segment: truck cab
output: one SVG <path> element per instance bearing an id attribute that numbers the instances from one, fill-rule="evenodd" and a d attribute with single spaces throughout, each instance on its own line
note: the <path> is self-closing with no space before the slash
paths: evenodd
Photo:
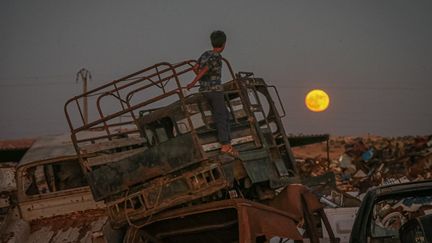
<path id="1" fill-rule="evenodd" d="M 85 179 L 69 134 L 44 136 L 37 139 L 24 155 L 14 169 L 14 174 L 16 189 L 9 203 L 9 210 L 0 227 L 1 241 L 11 243 L 18 242 L 110 242 L 118 242 L 119 237 L 110 227 L 106 214 L 105 204 L 94 200 L 89 186 Z"/>

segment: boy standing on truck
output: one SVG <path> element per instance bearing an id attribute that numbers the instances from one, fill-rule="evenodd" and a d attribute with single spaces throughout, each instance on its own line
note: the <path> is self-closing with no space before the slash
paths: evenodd
<path id="1" fill-rule="evenodd" d="M 221 54 L 225 47 L 226 39 L 226 34 L 222 31 L 218 30 L 211 33 L 210 39 L 213 49 L 205 52 L 201 55 L 193 69 L 196 74 L 196 76 L 192 82 L 187 85 L 188 90 L 195 86 L 198 81 L 200 82 L 199 90 L 208 101 L 211 107 L 211 110 L 218 134 L 218 140 L 221 145 L 221 152 L 230 155 L 234 157 L 238 157 L 238 151 L 232 147 L 231 142 L 229 120 L 229 113 L 225 104 L 223 89 L 221 78 L 222 70 L 222 58 Z"/>

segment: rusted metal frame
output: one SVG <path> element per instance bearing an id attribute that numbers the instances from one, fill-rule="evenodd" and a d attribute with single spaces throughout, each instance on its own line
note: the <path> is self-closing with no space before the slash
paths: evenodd
<path id="1" fill-rule="evenodd" d="M 176 72 L 175 67 L 170 64 L 167 65 L 170 66 L 173 75 L 166 77 L 155 83 L 161 83 L 166 80 L 169 80 L 174 77 L 177 85 L 177 89 L 169 92 L 176 92 L 179 94 L 181 107 L 185 115 L 185 117 L 188 121 L 189 125 L 195 145 L 196 148 L 199 148 L 199 150 L 201 157 L 205 159 L 207 157 L 199 144 L 199 142 L 196 131 L 191 120 L 190 115 L 186 107 L 184 96 L 183 92 L 177 92 L 177 91 L 177 90 L 181 90 L 182 86 L 181 88 L 180 82 L 178 78 L 178 74 Z M 144 86 L 132 91 L 127 94 L 127 102 L 129 108 L 130 106 L 130 101 L 132 96 L 139 91 L 144 90 L 152 86 L 154 86 L 150 84 L 145 86 Z M 181 74 L 188 72 L 192 70 L 192 68 L 185 70 Z M 176 65 L 176 67 L 179 67 L 185 64 L 181 63 Z M 156 99 L 154 102 L 158 100 L 160 99 Z M 162 96 L 157 96 L 160 97 Z"/>
<path id="2" fill-rule="evenodd" d="M 139 78 L 132 82 L 126 84 L 119 87 L 119 89 L 123 89 L 129 87 L 133 85 L 135 85 L 143 81 L 147 80 L 153 85 L 159 87 L 157 88 L 161 88 L 158 84 L 158 82 L 152 80 L 151 78 L 152 78 L 159 74 L 157 73 L 153 73 L 153 74 L 146 76 L 139 77 Z M 165 72 L 170 70 L 171 69 L 167 68 L 159 72 Z M 110 92 L 113 90 L 109 91 Z"/>
<path id="3" fill-rule="evenodd" d="M 93 144 L 94 142 L 94 141 L 103 139 L 107 139 L 109 137 L 106 135 L 102 136 L 87 138 L 79 140 L 77 140 L 78 145 L 80 143 L 91 141 L 92 141 Z M 137 129 L 135 130 L 129 130 L 122 133 L 123 134 L 130 134 L 137 133 L 140 131 Z"/>
<path id="4" fill-rule="evenodd" d="M 97 108 L 100 116 L 103 123 L 103 127 L 104 127 L 106 132 L 108 135 L 108 139 L 111 140 L 111 134 L 109 130 L 109 127 L 105 120 L 103 119 L 104 117 L 100 104 L 103 97 L 110 95 L 111 95 L 117 98 L 121 102 L 125 102 L 128 106 L 128 108 L 130 108 L 129 99 L 130 99 L 130 95 L 131 93 L 137 91 L 136 90 L 129 92 L 126 96 L 126 101 L 122 101 L 121 97 L 117 97 L 113 95 L 113 91 L 108 92 L 99 96 L 96 103 L 97 103 Z M 149 80 L 153 84 L 149 84 L 143 87 L 150 87 L 156 85 L 157 87 L 157 84 L 153 83 L 150 79 L 150 78 L 145 77 L 140 80 L 140 82 L 144 80 Z M 123 89 L 132 85 L 134 84 L 127 84 L 118 89 L 116 86 L 116 92 L 118 93 L 120 89 Z M 132 110 L 128 109 L 134 121 L 136 121 L 136 119 L 135 115 Z"/>
<path id="5" fill-rule="evenodd" d="M 149 81 L 152 83 L 142 86 L 141 87 L 131 91 L 128 94 L 127 92 L 126 99 L 127 103 L 131 103 L 130 102 L 134 94 L 140 91 L 145 90 L 151 87 L 156 86 L 159 88 L 161 87 L 158 86 L 159 82 L 150 81 L 149 79 Z"/>
<path id="6" fill-rule="evenodd" d="M 68 112 L 67 111 L 67 105 L 75 99 L 70 99 L 65 103 L 64 108 L 64 110 L 69 127 L 71 131 L 71 140 L 75 150 L 77 153 L 80 166 L 82 171 L 84 172 L 87 170 L 84 166 L 84 159 L 82 155 L 80 153 L 80 148 L 79 150 L 76 134 L 74 131 L 73 125 Z M 82 118 L 84 122 L 84 118 L 82 116 Z M 78 100 L 74 100 L 77 102 L 78 102 Z"/>
<path id="7" fill-rule="evenodd" d="M 85 121 L 81 108 L 78 100 L 76 100 L 77 107 L 79 111 L 81 119 L 82 119 L 83 125 L 85 122 Z"/>
<path id="8" fill-rule="evenodd" d="M 253 114 L 248 108 L 252 106 L 249 99 L 247 95 L 247 87 L 243 84 L 237 83 L 237 85 L 242 88 L 240 88 L 241 91 L 239 92 L 242 103 L 244 107 L 246 107 L 244 110 L 248 117 L 249 126 L 251 131 L 252 136 L 254 137 L 254 141 L 255 145 L 257 148 L 262 147 L 263 144 L 261 136 L 259 136 L 257 129 L 256 123 L 257 123 Z M 236 79 L 236 83 L 241 81 Z"/>
<path id="9" fill-rule="evenodd" d="M 118 96 L 120 100 L 120 106 L 121 104 L 123 111 L 125 108 L 122 102 L 121 97 L 121 96 L 118 89 L 117 84 L 112 85 L 114 86 Z"/>
<path id="10" fill-rule="evenodd" d="M 141 80 L 142 81 L 146 79 L 152 83 L 150 84 L 152 84 L 157 87 L 161 89 L 163 89 L 163 84 L 161 84 L 161 81 L 155 81 L 150 78 L 143 77 Z"/>
<path id="11" fill-rule="evenodd" d="M 45 179 L 48 185 L 48 188 L 51 188 L 52 192 L 50 193 L 56 192 L 57 190 L 55 183 L 54 172 L 52 165 L 53 164 L 47 164 L 47 167 L 44 166 L 44 173 Z M 46 173 L 45 168 L 47 168 L 48 173 Z M 49 179 L 46 178 L 48 177 Z"/>
<path id="12" fill-rule="evenodd" d="M 258 136 L 257 131 L 255 127 L 255 119 L 253 115 L 248 108 L 249 107 L 251 106 L 250 101 L 247 94 L 247 88 L 246 88 L 244 83 L 240 82 L 245 79 L 243 78 L 242 78 L 240 73 L 238 73 L 234 79 L 234 83 L 236 87 L 239 92 L 239 96 L 242 102 L 242 104 L 245 108 L 244 110 L 248 118 L 248 121 L 251 133 L 254 138 L 254 142 L 256 147 L 258 148 L 262 146 L 261 138 Z M 228 63 L 226 60 L 225 61 Z"/>
<path id="13" fill-rule="evenodd" d="M 266 90 L 266 94 L 264 94 L 268 100 L 269 105 L 272 110 L 274 114 L 274 120 L 276 123 L 278 127 L 279 133 L 283 137 L 284 141 L 284 146 L 286 150 L 291 162 L 295 162 L 294 158 L 291 153 L 291 149 L 289 146 L 289 142 L 284 130 L 282 122 L 270 93 L 268 92 L 267 85 L 265 85 Z M 255 83 L 253 87 L 254 92 L 258 102 L 261 108 L 262 108 L 262 106 L 259 97 L 258 98 L 257 91 Z M 262 112 L 265 118 L 267 124 L 270 130 L 270 125 L 266 116 L 265 115 L 264 111 L 262 109 Z M 298 173 L 297 172 L 295 164 L 292 164 L 293 171 L 296 175 Z M 277 146 L 277 144 L 274 136 L 272 136 L 272 141 L 274 146 Z M 278 152 L 280 157 L 281 152 L 280 149 L 281 148 L 277 148 L 277 152 Z M 256 83 L 254 78 L 254 84 L 255 82 Z M 290 170 L 292 169 L 286 168 Z"/>
<path id="14" fill-rule="evenodd" d="M 173 219 L 189 215 L 194 215 L 199 214 L 232 208 L 236 210 L 239 227 L 239 235 L 242 236 L 246 235 L 250 235 L 250 223 L 247 211 L 247 207 L 255 208 L 275 213 L 294 220 L 297 216 L 292 215 L 285 211 L 280 210 L 263 204 L 251 201 L 244 199 L 227 199 L 229 200 L 215 201 L 211 202 L 194 206 L 193 206 L 193 211 L 187 207 L 170 210 L 161 212 L 152 219 L 144 225 L 148 225 L 155 222 L 160 222 L 166 220 Z M 250 241 L 241 240 L 245 238 L 240 238 L 240 242 L 252 242 Z"/>
<path id="15" fill-rule="evenodd" d="M 174 94 L 178 94 L 179 93 L 175 90 L 168 92 L 148 100 L 145 102 L 139 104 L 145 104 L 139 107 L 143 107 L 155 102 L 167 97 L 168 97 Z M 127 102 L 128 110 L 130 110 L 132 114 L 133 114 L 133 111 L 137 109 L 137 108 L 136 108 L 132 108 L 136 106 L 136 105 L 131 107 L 130 102 Z M 146 132 L 142 132 L 141 135 L 145 136 L 146 140 L 149 141 L 149 139 Z M 136 125 L 138 128 L 137 119 L 134 115 L 133 115 L 133 118 Z M 159 143 L 159 138 L 157 135 L 156 138 L 158 141 Z"/>
<path id="16" fill-rule="evenodd" d="M 304 197 L 302 193 L 300 196 L 303 207 L 303 215 L 306 222 L 306 232 L 307 232 L 311 243 L 319 243 L 319 238 L 316 226 L 316 223 L 314 219 L 313 218 L 313 214 L 309 208 L 305 197 Z"/>
<path id="17" fill-rule="evenodd" d="M 282 118 L 286 116 L 286 112 L 280 97 L 276 87 L 273 85 L 265 85 L 268 87 L 272 88 L 275 92 L 279 102 L 281 108 L 283 113 L 283 115 L 279 115 L 281 114 L 278 115 Z"/>
<path id="18" fill-rule="evenodd" d="M 295 161 L 296 161 L 292 153 L 291 147 L 287 135 L 286 137 L 285 129 L 280 118 L 278 117 L 277 116 L 275 120 L 278 124 L 278 126 L 281 131 L 280 133 L 282 136 L 284 142 L 284 146 L 289 158 L 292 163 L 292 169 L 293 169 L 295 174 L 298 175 L 298 171 L 296 165 L 295 166 Z"/>
<path id="19" fill-rule="evenodd" d="M 77 102 L 78 108 L 79 109 L 82 121 L 84 121 L 84 120 L 79 104 L 78 100 L 83 97 L 87 96 L 92 95 L 97 92 L 111 86 L 111 85 L 115 85 L 115 90 L 118 92 L 119 89 L 116 84 L 124 80 L 151 69 L 153 67 L 149 67 L 149 68 L 144 69 L 122 78 L 118 80 L 115 80 L 107 84 L 95 89 L 89 91 L 85 93 L 70 99 L 66 102 L 64 106 L 64 110 L 69 127 L 71 131 L 71 139 L 73 143 L 74 147 L 77 152 L 79 156 L 78 156 L 82 168 L 84 172 L 86 170 L 82 166 L 84 163 L 83 155 L 82 157 L 79 152 L 80 150 L 78 144 L 78 140 L 76 136 L 76 132 L 77 133 L 80 131 L 84 130 L 82 126 L 78 128 L 74 128 L 68 111 L 68 107 L 70 103 L 74 100 Z M 86 124 L 88 125 L 83 127 L 90 127 L 95 125 L 99 123 L 100 122 L 93 122 L 90 124 Z M 166 65 L 166 63 L 158 63 L 160 64 L 155 64 L 154 66 Z M 120 113 L 123 114 L 125 113 Z"/>
<path id="20" fill-rule="evenodd" d="M 338 238 L 336 238 L 330 224 L 328 219 L 325 213 L 323 208 L 322 208 L 320 209 L 319 209 L 318 213 L 323 222 L 328 233 L 330 238 L 331 243 L 339 243 L 339 242 Z"/>
<path id="21" fill-rule="evenodd" d="M 235 220 L 233 220 L 224 223 L 208 225 L 200 226 L 198 226 L 191 228 L 176 230 L 168 232 L 160 233 L 155 236 L 158 238 L 165 238 L 171 236 L 179 235 L 184 234 L 188 234 L 204 232 L 208 231 L 221 229 L 235 225 L 239 221 Z"/>
<path id="22" fill-rule="evenodd" d="M 125 80 L 138 75 L 153 69 L 156 69 L 154 68 L 160 66 L 165 65 L 170 63 L 165 62 L 162 62 L 158 63 L 148 67 L 136 72 L 123 77 L 117 80 L 120 81 Z"/>
<path id="23" fill-rule="evenodd" d="M 71 131 L 75 129 L 72 124 L 69 113 L 67 108 L 72 101 L 75 100 L 78 102 L 79 99 L 85 96 L 93 96 L 95 92 L 102 90 L 112 85 L 116 85 L 114 91 L 117 91 L 124 88 L 135 84 L 138 83 L 144 79 L 140 78 L 137 80 L 131 83 L 129 83 L 118 88 L 116 84 L 120 82 L 125 81 L 130 78 L 137 75 L 150 70 L 158 66 L 166 65 L 169 64 L 165 62 L 161 62 L 152 66 L 139 71 L 119 79 L 97 88 L 75 97 L 67 101 L 64 106 L 64 109 L 69 126 Z M 178 67 L 185 64 L 191 65 L 190 63 L 195 62 L 190 60 L 175 65 L 175 67 Z M 170 68 L 166 68 L 168 69 L 161 70 L 160 72 L 164 72 L 168 70 L 170 70 Z M 152 75 L 148 76 L 147 77 L 147 78 L 155 76 L 155 74 Z M 102 94 L 106 93 L 107 92 L 103 92 Z"/>
<path id="24" fill-rule="evenodd" d="M 124 121 L 122 122 L 115 123 L 113 124 L 109 124 L 110 127 L 121 126 L 131 124 L 135 122 L 131 121 Z M 90 129 L 95 130 L 99 130 L 103 129 L 103 126 L 95 126 L 97 127 L 93 127 Z"/>
<path id="25" fill-rule="evenodd" d="M 198 135 L 196 130 L 193 126 L 192 119 L 191 121 L 191 116 L 187 108 L 184 94 L 178 76 L 174 67 L 173 65 L 172 68 L 173 74 L 179 91 L 178 94 L 180 98 L 181 109 L 182 109 L 186 117 L 190 127 L 193 141 L 194 142 L 194 146 L 196 149 L 197 147 L 202 159 L 207 159 L 206 153 L 204 151 L 201 145 L 200 146 Z M 189 69 L 192 70 L 192 69 L 193 68 Z"/>
<path id="26" fill-rule="evenodd" d="M 125 102 L 128 106 L 128 108 L 130 108 L 130 104 L 129 103 L 131 98 L 133 94 L 141 90 L 143 90 L 149 87 L 156 86 L 162 89 L 164 93 L 165 94 L 166 94 L 165 89 L 164 91 L 162 80 L 158 82 L 156 82 L 152 81 L 150 77 L 143 77 L 143 78 L 136 81 L 123 86 L 120 88 L 115 87 L 118 94 L 119 90 L 119 89 L 123 89 L 127 87 L 129 87 L 135 84 L 135 82 L 140 82 L 146 80 L 150 81 L 153 84 L 149 84 L 145 86 L 134 90 L 130 92 L 126 95 L 126 101 L 123 102 Z M 113 95 L 113 91 L 110 91 L 98 97 L 97 101 L 97 105 L 98 111 L 103 122 L 105 130 L 106 131 L 108 135 L 110 140 L 111 140 L 111 134 L 107 125 L 106 121 L 103 120 L 104 117 L 100 104 L 101 99 L 106 96 L 111 95 L 119 99 L 121 103 L 122 101 L 121 97 L 117 97 Z M 130 110 L 130 114 L 131 114 L 133 120 L 136 121 L 137 119 L 133 111 L 134 110 Z M 157 72 L 158 76 L 160 80 L 160 73 L 157 67 L 157 65 L 155 68 Z M 163 72 L 169 71 L 170 69 L 168 68 L 163 70 Z M 168 66 L 171 64 L 163 64 Z M 162 86 L 159 86 L 160 82 Z"/>
<path id="27" fill-rule="evenodd" d="M 161 77 L 159 72 L 158 67 L 154 68 L 156 69 L 156 71 L 159 81 L 161 84 L 161 86 L 157 86 L 162 89 L 163 93 L 165 93 L 165 86 L 161 80 Z M 169 80 L 168 78 L 167 83 Z"/>
<path id="28" fill-rule="evenodd" d="M 270 126 L 269 122 L 265 113 L 260 99 L 258 95 L 258 92 L 255 85 L 253 85 L 251 86 L 256 99 L 258 104 L 260 108 L 260 112 L 261 112 L 264 118 L 266 124 L 270 132 L 271 132 Z M 276 142 L 273 136 L 272 137 L 272 145 L 276 145 Z M 255 79 L 253 76 L 252 78 L 254 81 L 255 84 Z M 258 128 L 261 130 L 261 127 Z M 257 124 L 258 126 L 260 125 L 258 124 Z"/>
<path id="29" fill-rule="evenodd" d="M 126 210 L 124 214 L 127 221 L 136 221 L 150 216 L 150 220 L 147 219 L 145 223 L 140 226 L 143 226 L 151 223 L 151 217 L 156 214 L 160 212 L 173 206 L 178 205 L 210 195 L 219 191 L 226 187 L 229 183 L 224 180 L 218 180 L 208 184 L 208 188 L 202 188 L 196 189 L 190 188 L 193 193 L 186 193 L 182 195 L 176 195 L 171 198 L 163 200 L 164 201 L 154 203 L 151 208 L 137 209 L 133 209 L 128 212 Z M 165 184 L 162 184 L 158 194 L 162 193 L 162 190 Z M 144 205 L 149 205 L 147 202 L 146 197 L 144 197 Z M 128 201 L 126 200 L 119 203 L 125 203 Z"/>
<path id="30" fill-rule="evenodd" d="M 233 80 L 237 79 L 236 78 L 233 70 L 228 60 L 224 58 L 221 59 L 224 61 L 228 68 Z"/>
<path id="31" fill-rule="evenodd" d="M 97 103 L 96 101 L 97 107 L 97 109 L 100 116 L 100 120 L 102 120 L 103 125 L 104 129 L 106 132 L 108 136 L 108 139 L 111 140 L 111 132 L 109 131 L 109 127 L 106 120 L 104 120 L 104 117 L 100 104 L 101 97 L 102 98 L 106 95 L 104 94 L 102 95 L 97 98 Z"/>
<path id="32" fill-rule="evenodd" d="M 123 111 L 122 111 L 106 116 L 102 119 L 90 123 L 86 126 L 81 127 L 74 130 L 75 133 L 86 130 L 87 127 L 92 127 L 96 125 L 101 123 L 101 122 L 110 120 L 119 116 L 127 113 L 131 111 L 129 110 L 135 110 L 141 107 L 149 104 L 155 102 L 156 99 L 160 99 L 171 95 L 177 93 L 176 91 L 172 91 L 168 93 L 152 99 L 146 101 L 135 105 Z"/>
<path id="33" fill-rule="evenodd" d="M 123 103 L 128 103 L 126 101 L 121 98 L 120 94 L 117 95 L 113 93 L 109 94 L 114 97 L 118 100 L 119 100 L 122 107 L 122 110 L 126 109 L 123 107 Z"/>
<path id="34" fill-rule="evenodd" d="M 151 73 L 148 75 L 141 77 L 136 77 L 138 78 L 134 81 L 130 83 L 124 85 L 119 88 L 120 89 L 122 89 L 129 86 L 134 85 L 146 79 L 149 79 L 156 76 L 168 71 L 171 70 L 171 67 L 169 63 L 165 62 L 161 62 L 161 63 L 156 64 L 147 68 L 143 70 L 127 76 L 118 80 L 119 82 L 124 81 L 125 81 L 130 78 L 139 74 L 141 74 L 151 70 L 155 68 L 156 72 Z M 168 66 L 167 68 L 160 70 L 157 68 L 160 66 Z M 150 82 L 154 82 L 155 81 L 149 80 Z"/>
<path id="35" fill-rule="evenodd" d="M 268 94 L 270 98 L 270 103 L 269 103 L 272 107 L 274 114 L 275 112 L 275 117 L 274 121 L 275 121 L 278 127 L 279 133 L 281 135 L 284 142 L 284 146 L 287 154 L 288 154 L 290 160 L 293 164 L 292 165 L 292 169 L 294 170 L 295 174 L 298 174 L 297 168 L 296 167 L 294 163 L 295 163 L 295 158 L 293 157 L 291 147 L 287 136 L 286 135 L 285 129 L 283 125 L 282 120 L 273 101 L 272 97 L 271 99 L 271 95 L 268 91 Z M 283 107 L 283 105 L 281 102 L 281 106 Z"/>
<path id="36" fill-rule="evenodd" d="M 94 89 L 75 97 L 68 100 L 65 104 L 65 108 L 64 108 L 69 125 L 71 128 L 71 132 L 75 129 L 73 126 L 69 116 L 67 106 L 74 100 L 78 100 L 86 96 L 92 95 L 93 94 L 98 91 L 103 90 L 113 85 L 126 80 L 127 79 L 152 69 L 155 67 L 170 64 L 165 62 L 161 62 L 152 66 L 139 71 L 119 79 L 106 84 Z M 116 87 L 116 89 L 112 90 L 110 90 L 111 92 L 116 90 L 124 89 L 122 88 L 127 87 L 135 84 L 140 82 L 140 80 L 138 80 L 131 83 L 129 83 L 120 87 Z M 168 68 L 161 71 L 162 72 L 167 70 L 171 70 Z M 156 75 L 154 74 L 149 77 Z"/>
<path id="37" fill-rule="evenodd" d="M 129 102 L 134 94 L 142 90 L 144 90 L 150 87 L 155 86 L 162 88 L 157 84 L 162 83 L 162 85 L 164 81 L 168 81 L 171 79 L 191 71 L 192 69 L 193 68 L 188 68 L 178 73 L 176 72 L 172 72 L 174 73 L 170 76 L 164 78 L 157 82 L 151 80 L 149 76 L 144 79 L 148 79 L 151 83 L 131 91 L 127 94 L 127 96 L 126 100 Z M 174 66 L 174 69 L 171 69 L 172 71 L 181 66 Z M 166 68 L 164 71 L 167 70 Z M 182 63 L 181 63 L 182 65 L 184 64 Z M 178 65 L 180 65 L 179 63 Z M 179 84 L 178 86 L 180 86 Z"/>
<path id="38" fill-rule="evenodd" d="M 152 80 L 151 79 L 151 78 L 166 72 L 180 67 L 187 64 L 192 61 L 186 61 L 174 65 L 174 66 L 166 62 L 160 63 L 161 65 L 157 65 L 151 66 L 156 69 L 157 66 L 162 66 L 163 63 L 163 65 L 168 66 L 168 67 L 155 73 L 149 75 L 141 78 L 133 82 L 120 87 L 119 89 L 123 89 L 124 88 L 138 83 L 142 81 L 147 79 L 148 80 L 158 87 L 161 88 L 158 84 L 162 82 L 163 81 L 171 79 L 174 75 L 163 78 L 160 82 L 156 82 Z M 191 67 L 190 70 L 185 71 L 187 72 L 193 69 Z"/>
<path id="39" fill-rule="evenodd" d="M 237 212 L 238 216 L 238 222 L 239 242 L 255 242 L 255 239 L 251 239 L 251 234 L 249 217 L 247 212 L 247 208 L 245 207 L 241 207 L 238 205 L 236 205 Z"/>

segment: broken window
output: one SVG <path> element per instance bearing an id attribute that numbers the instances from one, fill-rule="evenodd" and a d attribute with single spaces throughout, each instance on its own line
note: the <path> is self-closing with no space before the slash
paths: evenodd
<path id="1" fill-rule="evenodd" d="M 149 145 L 153 146 L 167 141 L 171 138 L 174 138 L 178 133 L 175 126 L 170 117 L 164 117 L 155 121 L 143 124 L 142 126 L 148 141 Z"/>
<path id="2" fill-rule="evenodd" d="M 55 163 L 39 165 L 27 168 L 24 172 L 24 182 L 23 184 L 25 193 L 28 195 L 48 194 L 48 193 L 71 189 L 82 187 L 87 185 L 84 175 L 81 170 L 81 168 L 77 160 L 69 160 Z"/>
<path id="3" fill-rule="evenodd" d="M 375 239 L 378 238 L 399 238 L 399 230 L 403 224 L 404 224 L 409 220 L 424 215 L 432 214 L 432 192 L 428 195 L 421 195 L 402 197 L 404 198 L 382 200 L 374 204 L 371 227 L 371 237 Z"/>

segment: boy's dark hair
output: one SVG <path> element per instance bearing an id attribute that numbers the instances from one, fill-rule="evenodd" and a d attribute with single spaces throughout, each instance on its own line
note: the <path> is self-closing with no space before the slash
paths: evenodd
<path id="1" fill-rule="evenodd" d="M 212 32 L 210 37 L 212 45 L 215 48 L 219 48 L 223 46 L 225 44 L 226 40 L 226 36 L 224 32 L 219 30 Z"/>

